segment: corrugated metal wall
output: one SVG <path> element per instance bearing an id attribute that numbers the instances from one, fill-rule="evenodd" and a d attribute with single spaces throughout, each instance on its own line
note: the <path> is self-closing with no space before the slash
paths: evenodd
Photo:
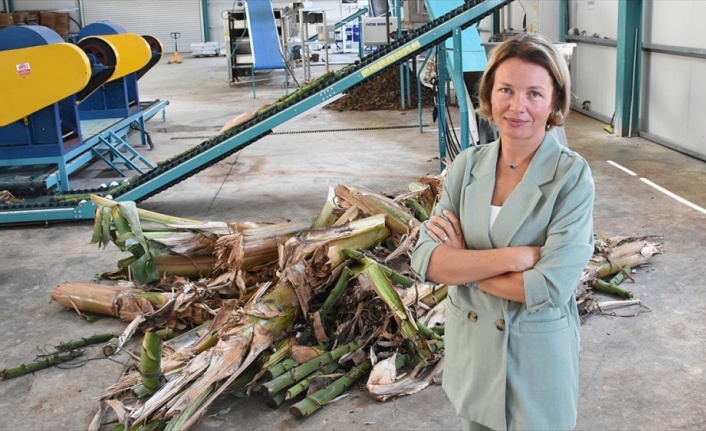
<path id="1" fill-rule="evenodd" d="M 83 0 L 83 14 L 85 24 L 101 21 L 109 21 L 123 27 L 129 32 L 139 34 L 148 34 L 158 38 L 162 42 L 165 52 L 173 52 L 175 44 L 170 35 L 173 31 L 182 34 L 177 41 L 179 52 L 190 52 L 191 43 L 203 42 L 203 32 L 200 0 L 162 0 L 158 1 L 132 0 Z"/>

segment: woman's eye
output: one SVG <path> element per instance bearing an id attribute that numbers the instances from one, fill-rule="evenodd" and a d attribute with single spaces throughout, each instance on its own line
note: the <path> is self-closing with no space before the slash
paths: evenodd
<path id="1" fill-rule="evenodd" d="M 533 98 L 540 98 L 543 96 L 539 93 L 534 91 L 530 93 L 530 96 Z"/>

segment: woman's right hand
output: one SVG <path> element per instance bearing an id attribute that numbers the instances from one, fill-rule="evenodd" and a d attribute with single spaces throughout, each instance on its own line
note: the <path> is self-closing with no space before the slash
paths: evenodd
<path id="1" fill-rule="evenodd" d="M 516 257 L 513 260 L 515 267 L 513 272 L 520 272 L 532 269 L 541 258 L 541 252 L 540 254 L 541 247 L 537 246 L 521 246 L 517 247 L 512 247 Z"/>

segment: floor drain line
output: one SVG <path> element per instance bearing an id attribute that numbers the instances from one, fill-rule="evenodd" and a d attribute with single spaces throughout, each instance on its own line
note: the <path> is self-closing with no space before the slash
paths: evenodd
<path id="1" fill-rule="evenodd" d="M 350 132 L 361 131 L 386 130 L 408 129 L 420 127 L 419 125 L 408 125 L 404 126 L 380 126 L 376 127 L 354 128 L 327 129 L 319 130 L 306 130 L 298 131 L 276 132 L 271 133 L 271 135 L 284 135 L 301 134 L 324 133 Z M 175 137 L 171 137 L 170 140 L 210 139 L 218 135 L 212 136 L 195 136 Z M 429 127 L 429 124 L 423 124 L 421 127 Z"/>

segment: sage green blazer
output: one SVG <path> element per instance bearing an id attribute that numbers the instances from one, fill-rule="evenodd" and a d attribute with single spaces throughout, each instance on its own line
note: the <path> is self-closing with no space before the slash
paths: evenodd
<path id="1" fill-rule="evenodd" d="M 550 430 L 573 429 L 576 421 L 578 395 L 579 318 L 574 293 L 584 268 L 593 253 L 592 213 L 594 198 L 594 185 L 588 163 L 576 153 L 561 145 L 551 133 L 547 133 L 521 181 L 511 193 L 490 230 L 489 219 L 500 141 L 464 150 L 454 161 L 446 178 L 441 199 L 434 211 L 435 215 L 447 208 L 459 217 L 467 248 L 481 250 L 514 246 L 541 246 L 541 258 L 534 268 L 524 272 L 526 304 L 505 300 L 479 290 L 474 283 L 450 288 L 447 303 L 445 339 L 445 365 L 443 385 L 459 416 L 495 429 Z M 413 269 L 424 281 L 431 255 L 437 246 L 423 227 L 411 260 Z"/>

